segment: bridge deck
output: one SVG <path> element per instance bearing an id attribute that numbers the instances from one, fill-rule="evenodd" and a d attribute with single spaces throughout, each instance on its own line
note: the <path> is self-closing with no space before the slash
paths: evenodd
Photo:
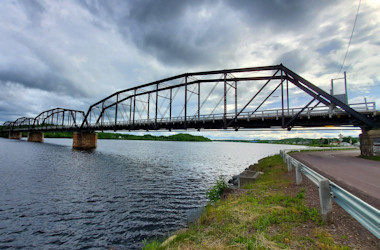
<path id="1" fill-rule="evenodd" d="M 221 129 L 225 128 L 225 119 L 227 123 L 234 120 L 236 116 L 235 113 L 228 113 L 224 118 L 223 114 L 204 115 L 183 117 L 177 117 L 161 119 L 142 119 L 134 121 L 111 123 L 90 124 L 83 129 L 93 131 L 120 130 L 153 130 L 166 129 L 170 130 L 181 129 Z M 297 113 L 301 111 L 301 108 L 293 108 L 283 114 L 281 109 L 267 110 L 252 112 L 242 112 L 228 128 L 236 129 L 245 128 L 259 128 L 282 127 L 282 116 L 285 123 L 294 117 Z M 309 108 L 302 111 L 299 115 L 293 122 L 293 126 L 312 127 L 317 127 L 330 125 L 335 126 L 341 126 L 345 125 L 354 126 L 358 126 L 355 119 L 346 113 L 340 110 L 318 109 L 313 109 Z M 47 125 L 35 127 L 29 126 L 15 128 L 11 131 L 25 132 L 30 131 L 78 131 L 78 127 L 74 126 Z M 362 105 L 354 104 L 358 108 L 354 109 L 365 116 L 376 116 L 377 112 L 374 108 L 370 108 L 366 105 Z"/>

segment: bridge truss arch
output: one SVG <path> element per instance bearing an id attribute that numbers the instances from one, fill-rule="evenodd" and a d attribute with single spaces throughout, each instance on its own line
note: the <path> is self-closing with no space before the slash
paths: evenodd
<path id="1" fill-rule="evenodd" d="M 228 129 L 281 127 L 289 129 L 300 126 L 348 125 L 374 127 L 378 126 L 378 120 L 374 119 L 374 109 L 369 110 L 362 105 L 354 107 L 342 102 L 280 64 L 281 65 L 223 70 L 186 73 L 117 92 L 90 106 L 80 127 L 81 130 L 130 130 L 185 129 L 189 128 L 202 129 Z"/>
<path id="2" fill-rule="evenodd" d="M 233 129 L 281 127 L 289 130 L 295 127 L 317 127 L 329 125 L 340 126 L 344 125 L 361 127 L 368 129 L 380 127 L 379 120 L 379 115 L 374 103 L 350 104 L 345 103 L 316 86 L 284 66 L 280 65 L 209 71 L 187 73 L 178 75 L 116 92 L 90 106 L 87 113 L 79 110 L 56 108 L 42 112 L 34 118 L 22 117 L 13 122 L 4 122 L 3 131 L 77 131 L 122 130 L 195 129 Z"/>
<path id="3" fill-rule="evenodd" d="M 80 126 L 84 119 L 85 114 L 83 111 L 70 109 L 60 108 L 55 108 L 42 112 L 34 118 L 33 130 L 43 131 L 50 130 L 78 130 Z"/>
<path id="4" fill-rule="evenodd" d="M 83 111 L 61 108 L 55 108 L 42 112 L 34 118 L 30 117 L 22 117 L 17 119 L 13 122 L 8 121 L 3 124 L 3 131 L 66 131 L 70 131 L 79 130 L 79 128 L 84 119 L 85 114 Z"/>

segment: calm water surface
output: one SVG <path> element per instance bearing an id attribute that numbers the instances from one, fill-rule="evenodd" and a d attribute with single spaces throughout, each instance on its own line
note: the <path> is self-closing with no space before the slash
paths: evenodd
<path id="1" fill-rule="evenodd" d="M 295 147 L 282 145 L 217 142 L 174 142 L 98 140 L 98 149 L 92 152 L 72 150 L 72 139 L 46 139 L 44 143 L 29 143 L 23 140 L 0 139 L 0 248 L 12 247 L 16 248 L 63 249 L 92 248 L 104 249 L 112 246 L 123 249 L 139 248 L 143 239 L 159 238 L 186 225 L 189 216 L 207 203 L 205 192 L 221 176 L 228 178 L 243 171 L 247 166 L 256 162 L 264 156 L 278 153 L 280 149 Z"/>

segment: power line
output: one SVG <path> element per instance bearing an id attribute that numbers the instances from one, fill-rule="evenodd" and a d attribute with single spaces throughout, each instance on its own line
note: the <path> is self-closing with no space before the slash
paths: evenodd
<path id="1" fill-rule="evenodd" d="M 345 62 L 349 49 L 352 39 L 354 31 L 356 25 L 357 19 L 358 16 L 361 3 L 361 0 L 359 0 L 359 3 L 355 19 L 353 27 L 350 38 L 349 42 L 344 58 L 343 62 L 341 66 L 338 74 L 340 74 Z"/>

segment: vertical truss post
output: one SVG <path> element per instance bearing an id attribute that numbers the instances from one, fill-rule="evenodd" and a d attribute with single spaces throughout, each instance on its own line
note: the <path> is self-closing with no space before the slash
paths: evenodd
<path id="1" fill-rule="evenodd" d="M 130 106 L 129 104 L 130 109 L 129 122 L 130 123 L 132 116 L 132 98 L 130 98 Z"/>
<path id="2" fill-rule="evenodd" d="M 64 127 L 64 124 L 65 112 L 63 112 L 62 121 L 62 127 Z"/>
<path id="3" fill-rule="evenodd" d="M 148 93 L 148 102 L 147 115 L 147 119 L 149 123 L 149 119 L 150 107 L 150 93 Z"/>
<path id="4" fill-rule="evenodd" d="M 133 104 L 133 115 L 132 113 L 133 117 L 133 121 L 132 122 L 134 128 L 135 122 L 135 114 L 136 100 L 136 89 L 134 89 L 134 93 Z"/>
<path id="5" fill-rule="evenodd" d="M 184 115 L 185 113 L 184 120 L 184 127 L 186 130 L 187 126 L 187 76 L 185 76 L 185 100 L 184 113 L 185 111 Z"/>
<path id="6" fill-rule="evenodd" d="M 235 122 L 237 122 L 237 81 L 235 81 Z"/>
<path id="7" fill-rule="evenodd" d="M 200 120 L 200 82 L 198 82 L 198 120 Z"/>
<path id="8" fill-rule="evenodd" d="M 114 131 L 116 131 L 117 122 L 117 118 L 118 106 L 119 95 L 117 93 L 116 98 L 115 113 L 115 126 Z"/>
<path id="9" fill-rule="evenodd" d="M 159 86 L 157 83 L 156 88 L 156 98 L 155 102 L 156 100 L 155 107 L 155 126 L 157 129 L 157 123 L 158 107 L 158 90 Z"/>
<path id="10" fill-rule="evenodd" d="M 102 110 L 100 115 L 102 116 L 101 119 L 101 127 L 103 127 L 104 121 L 104 100 L 102 103 Z"/>
<path id="11" fill-rule="evenodd" d="M 281 107 L 282 117 L 282 128 L 286 127 L 285 126 L 284 108 L 284 94 L 283 79 L 283 72 L 281 68 L 281 105 L 282 109 Z"/>
<path id="12" fill-rule="evenodd" d="M 170 90 L 170 103 L 169 106 L 170 104 L 169 110 L 170 108 L 169 113 L 169 119 L 171 122 L 172 114 L 172 87 Z"/>
<path id="13" fill-rule="evenodd" d="M 54 115 L 53 114 L 51 115 L 51 124 L 50 124 L 50 127 L 52 127 L 52 124 L 53 124 L 53 117 Z M 47 126 L 46 126 L 47 129 Z M 51 112 L 52 113 L 52 112 Z"/>
<path id="14" fill-rule="evenodd" d="M 71 117 L 73 120 L 74 122 L 75 120 L 74 115 L 72 110 L 71 112 L 70 110 L 71 116 Z M 69 125 L 72 126 L 71 122 Z"/>
<path id="15" fill-rule="evenodd" d="M 227 73 L 224 73 L 224 97 L 223 95 L 224 101 L 224 106 L 223 119 L 223 123 L 224 125 L 223 126 L 225 130 L 227 128 L 226 124 L 227 125 L 226 121 L 227 105 L 227 99 L 226 94 L 227 96 L 226 77 Z"/>
<path id="16" fill-rule="evenodd" d="M 288 79 L 286 79 L 286 83 L 287 95 L 287 113 L 289 116 L 289 90 Z"/>

